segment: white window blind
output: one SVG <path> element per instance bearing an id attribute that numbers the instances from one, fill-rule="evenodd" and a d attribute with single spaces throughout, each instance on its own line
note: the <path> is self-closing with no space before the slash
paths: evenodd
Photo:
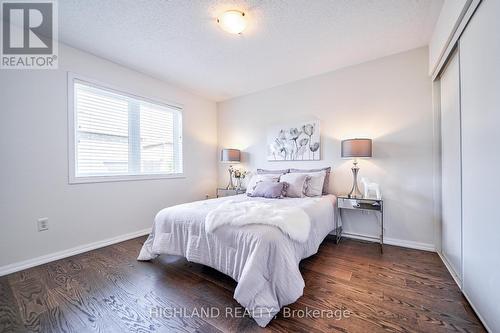
<path id="1" fill-rule="evenodd" d="M 74 173 L 75 177 L 103 177 L 126 176 L 161 175 L 182 174 L 182 124 L 181 113 L 178 108 L 152 102 L 133 97 L 129 95 L 84 82 L 75 80 L 73 89 L 74 117 L 75 167 Z"/>

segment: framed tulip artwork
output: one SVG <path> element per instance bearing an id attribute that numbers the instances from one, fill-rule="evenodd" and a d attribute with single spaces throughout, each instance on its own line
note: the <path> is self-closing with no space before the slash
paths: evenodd
<path id="1" fill-rule="evenodd" d="M 320 128 L 318 120 L 312 120 L 291 125 L 281 126 L 274 126 L 269 128 L 267 137 L 268 161 L 297 161 L 320 160 L 320 152 L 321 148 L 320 139 Z"/>

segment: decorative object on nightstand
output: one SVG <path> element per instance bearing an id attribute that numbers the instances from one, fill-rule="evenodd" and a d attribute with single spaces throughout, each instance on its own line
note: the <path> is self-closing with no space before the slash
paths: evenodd
<path id="1" fill-rule="evenodd" d="M 380 250 L 383 254 L 383 238 L 384 230 L 383 207 L 383 200 L 379 199 L 353 198 L 346 196 L 337 196 L 337 213 L 335 219 L 335 228 L 336 242 L 338 243 L 342 236 L 342 229 L 341 216 L 341 211 L 345 209 L 352 210 L 371 211 L 380 212 L 380 222 L 381 224 L 379 241 L 380 243 Z"/>
<path id="2" fill-rule="evenodd" d="M 234 190 L 235 188 L 233 181 L 233 174 L 234 170 L 232 166 L 232 164 L 237 163 L 239 163 L 241 159 L 241 155 L 240 150 L 236 149 L 222 149 L 221 152 L 221 162 L 230 164 L 228 169 L 229 175 L 229 182 L 226 188 L 228 190 Z"/>
<path id="3" fill-rule="evenodd" d="M 363 185 L 363 189 L 364 195 L 363 193 L 363 198 L 370 199 L 381 199 L 381 193 L 379 184 L 372 182 L 367 178 L 364 177 L 360 180 Z"/>
<path id="4" fill-rule="evenodd" d="M 218 188 L 217 191 L 217 198 L 222 197 L 232 196 L 234 195 L 243 194 L 247 191 L 244 189 L 232 189 L 222 188 Z"/>
<path id="5" fill-rule="evenodd" d="M 350 192 L 348 195 L 349 198 L 361 198 L 362 194 L 358 187 L 357 182 L 357 177 L 359 170 L 357 166 L 357 158 L 372 157 L 372 139 L 362 139 L 357 138 L 353 139 L 343 140 L 341 143 L 341 158 L 354 158 L 353 163 L 353 167 L 351 168 L 353 175 L 353 184 Z"/>
<path id="6" fill-rule="evenodd" d="M 242 190 L 242 181 L 246 176 L 247 172 L 243 170 L 238 169 L 234 169 L 234 173 L 233 171 L 234 176 L 236 179 L 236 190 Z"/>

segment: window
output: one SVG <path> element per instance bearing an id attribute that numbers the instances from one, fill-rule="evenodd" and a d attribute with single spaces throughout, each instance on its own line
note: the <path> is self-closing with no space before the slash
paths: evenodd
<path id="1" fill-rule="evenodd" d="M 72 155 L 74 160 L 70 165 L 70 182 L 78 183 L 85 182 L 157 178 L 169 177 L 182 174 L 182 117 L 180 108 L 150 101 L 74 78 L 69 80 L 72 97 L 70 115 L 70 128 L 73 124 L 73 141 L 70 145 L 73 149 Z"/>

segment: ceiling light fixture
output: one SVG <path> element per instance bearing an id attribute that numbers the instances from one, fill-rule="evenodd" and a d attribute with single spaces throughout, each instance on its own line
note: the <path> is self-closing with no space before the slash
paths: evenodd
<path id="1" fill-rule="evenodd" d="M 221 16 L 217 18 L 217 22 L 221 27 L 224 30 L 229 33 L 235 34 L 239 34 L 245 29 L 247 24 L 246 20 L 245 13 L 237 10 L 231 10 L 224 12 Z"/>

